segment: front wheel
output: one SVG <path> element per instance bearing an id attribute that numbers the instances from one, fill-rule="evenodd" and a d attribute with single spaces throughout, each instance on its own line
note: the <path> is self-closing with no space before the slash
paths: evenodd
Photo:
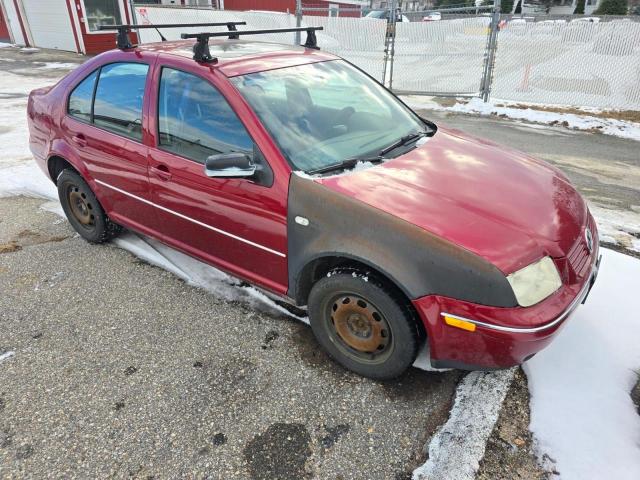
<path id="1" fill-rule="evenodd" d="M 59 198 L 64 211 L 73 228 L 86 240 L 92 243 L 103 243 L 118 235 L 123 228 L 112 222 L 106 214 L 89 186 L 79 174 L 69 169 L 65 169 L 60 174 L 57 180 Z"/>
<path id="2" fill-rule="evenodd" d="M 314 285 L 309 296 L 308 309 L 311 327 L 317 340 L 332 357 L 346 368 L 366 377 L 383 380 L 399 376 L 415 361 L 420 341 L 419 334 L 415 321 L 409 310 L 395 293 L 372 275 L 349 269 L 333 270 Z"/>

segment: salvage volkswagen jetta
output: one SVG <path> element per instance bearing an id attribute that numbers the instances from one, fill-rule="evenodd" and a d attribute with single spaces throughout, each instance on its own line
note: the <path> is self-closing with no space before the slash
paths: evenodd
<path id="1" fill-rule="evenodd" d="M 546 346 L 589 292 L 598 271 L 598 232 L 584 201 L 560 170 L 529 156 L 440 126 L 421 118 L 384 87 L 345 60 L 314 48 L 307 39 L 307 48 L 241 39 L 232 36 L 209 43 L 209 37 L 139 46 L 125 45 L 87 61 L 52 87 L 32 91 L 28 103 L 30 147 L 41 168 L 57 186 L 62 206 L 73 228 L 88 242 L 106 242 L 125 227 L 151 237 L 300 306 L 307 306 L 311 326 L 319 344 L 338 362 L 361 375 L 381 379 L 396 377 L 412 364 L 425 341 L 432 366 L 471 369 L 503 368 L 522 363 Z"/>

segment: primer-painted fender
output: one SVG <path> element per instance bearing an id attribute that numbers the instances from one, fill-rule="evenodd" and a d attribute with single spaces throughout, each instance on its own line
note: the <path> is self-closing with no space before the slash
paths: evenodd
<path id="1" fill-rule="evenodd" d="M 481 304 L 505 307 L 515 307 L 517 303 L 512 290 L 504 274 L 495 266 L 478 256 L 430 233 L 419 227 L 343 194 L 337 193 L 311 179 L 301 177 L 294 173 L 290 179 L 288 210 L 288 240 L 289 296 L 304 304 L 298 289 L 305 266 L 314 260 L 324 257 L 342 257 L 357 260 L 379 271 L 391 280 L 412 300 L 431 294 L 435 294 Z M 309 220 L 307 225 L 302 225 L 297 217 Z"/>

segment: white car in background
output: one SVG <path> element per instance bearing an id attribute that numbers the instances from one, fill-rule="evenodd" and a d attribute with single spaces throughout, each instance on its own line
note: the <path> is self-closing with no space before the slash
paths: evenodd
<path id="1" fill-rule="evenodd" d="M 384 20 L 389 20 L 389 9 L 386 10 L 373 10 L 367 14 L 364 18 L 370 18 Z M 402 22 L 409 22 L 410 20 L 404 15 L 400 14 L 395 21 Z"/>
<path id="2" fill-rule="evenodd" d="M 442 16 L 440 12 L 432 12 L 423 17 L 423 21 L 425 22 L 434 21 L 438 21 L 442 20 Z"/>
<path id="3" fill-rule="evenodd" d="M 582 17 L 580 18 L 573 19 L 568 23 L 581 23 L 585 22 L 590 23 L 599 23 L 601 18 L 597 17 Z"/>

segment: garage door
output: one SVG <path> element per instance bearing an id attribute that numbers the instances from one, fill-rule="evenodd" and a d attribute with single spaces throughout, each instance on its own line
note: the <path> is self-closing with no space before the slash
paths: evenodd
<path id="1" fill-rule="evenodd" d="M 32 35 L 35 46 L 43 48 L 52 48 L 71 51 L 76 51 L 76 46 L 66 0 L 23 0 L 24 11 L 27 18 L 27 22 Z"/>

